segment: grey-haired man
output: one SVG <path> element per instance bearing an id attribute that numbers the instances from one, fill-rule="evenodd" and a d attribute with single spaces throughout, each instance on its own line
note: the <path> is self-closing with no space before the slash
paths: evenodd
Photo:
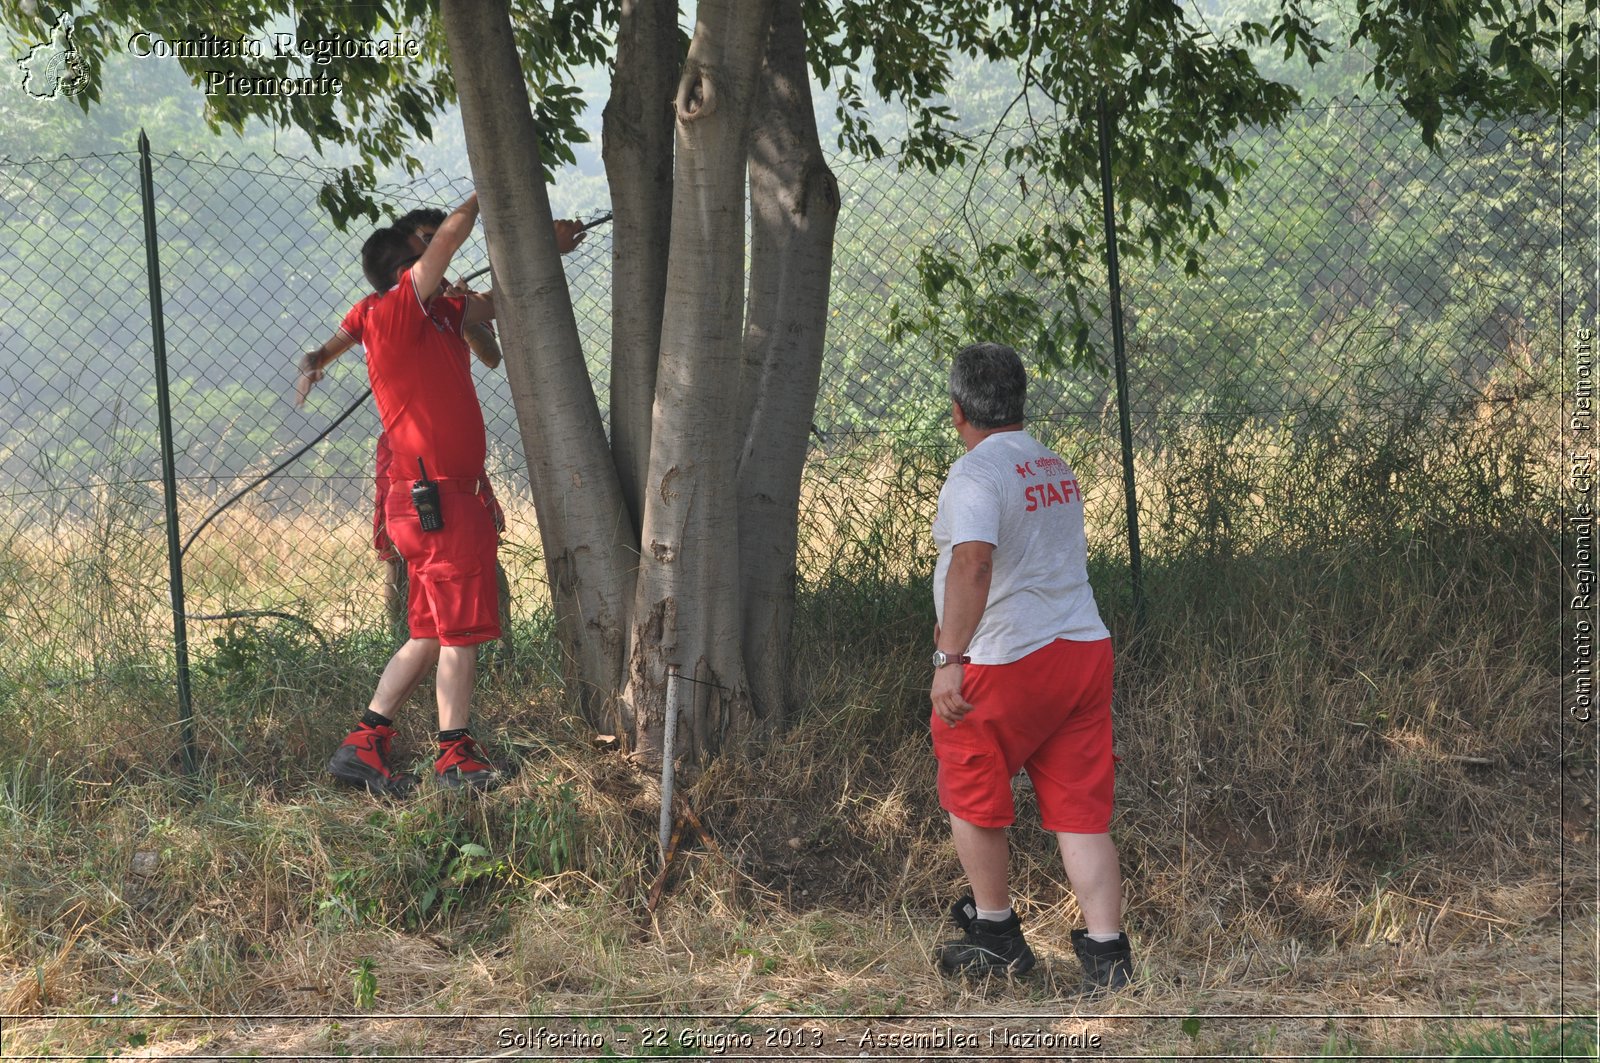
<path id="1" fill-rule="evenodd" d="M 964 934 L 938 951 L 945 972 L 1024 974 L 1035 962 L 1009 898 L 1007 827 L 1015 820 L 1011 780 L 1020 769 L 1029 772 L 1044 827 L 1056 833 L 1063 862 L 1087 925 L 1071 935 L 1089 993 L 1122 987 L 1131 975 L 1131 947 L 1121 928 L 1121 882 L 1118 853 L 1109 835 L 1114 771 L 1110 712 L 1113 662 L 1109 634 L 1101 620 L 1087 579 L 1083 503 L 1077 478 L 1065 461 L 1022 428 L 1027 376 L 1017 352 L 997 343 L 978 343 L 957 352 L 950 375 L 951 418 L 967 452 L 954 463 L 940 495 L 933 533 L 938 552 L 934 589 L 937 621 L 930 696 L 940 804 L 949 814 L 955 845 L 973 893 L 956 901 L 951 915 Z"/>

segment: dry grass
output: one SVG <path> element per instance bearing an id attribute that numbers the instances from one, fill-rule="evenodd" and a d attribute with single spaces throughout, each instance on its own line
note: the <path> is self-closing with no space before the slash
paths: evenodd
<path id="1" fill-rule="evenodd" d="M 723 1055 L 801 1054 L 792 1043 L 763 1052 L 768 1030 L 820 1031 L 834 1054 L 939 1055 L 936 1047 L 888 1051 L 864 1035 L 1039 1030 L 1102 1041 L 1044 1055 L 1281 1057 L 1365 1053 L 1411 1056 L 1502 1025 L 1497 1020 L 1422 1016 L 1581 1015 L 1596 1010 L 1596 884 L 1593 732 L 1561 744 L 1553 544 L 1536 523 L 1508 531 L 1406 529 L 1318 546 L 1248 538 L 1171 515 L 1169 548 L 1148 560 L 1149 627 L 1134 634 L 1112 560 L 1097 561 L 1102 598 L 1118 629 L 1118 837 L 1142 990 L 1104 1002 L 1080 1003 L 1068 935 L 1078 914 L 1026 788 L 1020 788 L 1014 890 L 1042 968 L 1018 984 L 974 985 L 939 978 L 929 959 L 961 876 L 934 798 L 922 656 L 931 620 L 923 537 L 937 472 L 897 455 L 851 485 L 821 468 L 811 482 L 796 727 L 754 759 L 722 759 L 686 782 L 686 797 L 711 839 L 690 838 L 655 906 L 657 787 L 565 713 L 551 669 L 525 654 L 484 678 L 481 719 L 518 775 L 502 792 L 473 804 L 434 794 L 402 809 L 326 790 L 314 772 L 366 692 L 385 643 L 367 627 L 323 623 L 327 647 L 293 628 L 244 629 L 230 649 L 195 639 L 206 777 L 193 788 L 175 778 L 168 693 L 129 651 L 160 640 L 161 610 L 95 631 L 92 611 L 159 590 L 160 546 L 132 551 L 127 580 L 81 560 L 115 533 L 115 521 L 62 524 L 51 541 L 14 541 L 4 554 L 9 573 L 48 588 L 55 601 L 7 614 L 7 639 L 56 638 L 0 685 L 0 721 L 14 737 L 0 779 L 0 1051 L 113 1057 L 516 1054 L 499 1032 L 547 1026 L 602 1036 L 617 1055 L 656 1055 L 639 1041 L 652 1025 L 756 1041 Z M 374 571 L 360 520 L 283 522 L 266 513 L 230 515 L 195 561 L 199 593 L 230 603 L 266 601 L 262 588 L 303 579 L 310 615 L 371 615 L 373 588 L 348 573 Z M 522 644 L 540 641 L 536 566 L 525 564 Z M 310 569 L 283 543 L 301 536 L 329 545 Z M 403 720 L 402 749 L 424 749 L 426 711 Z M 646 1021 L 701 1012 L 745 1019 Z M 1001 1036 L 998 1055 L 1030 1054 Z"/>

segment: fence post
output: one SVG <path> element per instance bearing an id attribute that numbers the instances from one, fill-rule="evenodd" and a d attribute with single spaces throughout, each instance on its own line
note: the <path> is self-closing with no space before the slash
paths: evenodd
<path id="1" fill-rule="evenodd" d="M 189 674 L 181 550 L 178 523 L 175 461 L 157 241 L 153 179 L 149 140 L 142 128 L 139 138 L 140 177 L 157 390 L 157 399 L 169 559 L 169 574 L 173 617 L 182 763 L 185 774 L 192 775 L 198 770 Z"/>
<path id="2" fill-rule="evenodd" d="M 659 829 L 659 841 L 663 871 L 667 866 L 674 815 L 672 806 L 674 783 L 674 763 L 678 708 L 679 670 L 677 664 L 669 664 L 667 668 L 664 719 L 663 758 L 661 780 L 661 803 Z"/>
<path id="3" fill-rule="evenodd" d="M 1111 122 L 1104 89 L 1098 94 L 1098 131 L 1103 209 L 1114 356 L 1118 402 L 1132 590 L 1135 618 L 1135 632 L 1142 630 L 1145 622 L 1145 600 L 1142 575 L 1142 556 L 1139 533 L 1136 484 L 1129 404 L 1125 338 L 1123 320 L 1111 162 Z"/>

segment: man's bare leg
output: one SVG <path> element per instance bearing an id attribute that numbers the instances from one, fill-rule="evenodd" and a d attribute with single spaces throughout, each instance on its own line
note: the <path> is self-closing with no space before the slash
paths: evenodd
<path id="1" fill-rule="evenodd" d="M 1109 834 L 1081 834 L 1058 832 L 1057 836 L 1064 866 L 1090 934 L 1111 935 L 1120 932 L 1121 896 L 1121 882 L 1118 852 Z"/>
<path id="2" fill-rule="evenodd" d="M 410 639 L 397 650 L 383 671 L 369 707 L 371 711 L 391 719 L 429 672 L 440 660 L 440 642 L 436 639 Z"/>
<path id="3" fill-rule="evenodd" d="M 438 653 L 438 672 L 436 682 L 440 731 L 448 731 L 467 728 L 470 722 L 470 704 L 476 677 L 478 645 L 442 647 Z"/>
<path id="4" fill-rule="evenodd" d="M 951 814 L 950 819 L 953 837 L 959 858 L 973 891 L 973 899 L 978 908 L 993 911 L 1002 911 L 1010 907 L 1009 884 L 1009 847 L 1005 828 L 983 828 Z"/>

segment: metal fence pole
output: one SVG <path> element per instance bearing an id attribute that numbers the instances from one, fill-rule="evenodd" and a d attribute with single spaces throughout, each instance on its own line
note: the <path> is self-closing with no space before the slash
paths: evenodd
<path id="1" fill-rule="evenodd" d="M 157 396 L 174 632 L 182 763 L 185 774 L 194 775 L 197 769 L 197 754 L 190 687 L 181 550 L 178 522 L 176 476 L 156 227 L 153 179 L 149 140 L 142 128 L 139 138 L 140 180 L 143 211 Z"/>
<path id="2" fill-rule="evenodd" d="M 1114 355 L 1122 453 L 1132 589 L 1136 632 L 1143 629 L 1145 620 L 1145 600 L 1142 573 L 1142 556 L 1139 533 L 1136 484 L 1129 404 L 1125 337 L 1124 333 L 1111 160 L 1111 121 L 1104 90 L 1098 96 L 1098 131 L 1103 208 Z"/>
<path id="3" fill-rule="evenodd" d="M 669 664 L 667 670 L 665 699 L 662 773 L 661 778 L 661 804 L 659 830 L 659 840 L 662 864 L 665 869 L 669 852 L 671 832 L 674 818 L 672 806 L 674 783 L 674 763 L 678 710 L 679 671 L 677 664 Z"/>

